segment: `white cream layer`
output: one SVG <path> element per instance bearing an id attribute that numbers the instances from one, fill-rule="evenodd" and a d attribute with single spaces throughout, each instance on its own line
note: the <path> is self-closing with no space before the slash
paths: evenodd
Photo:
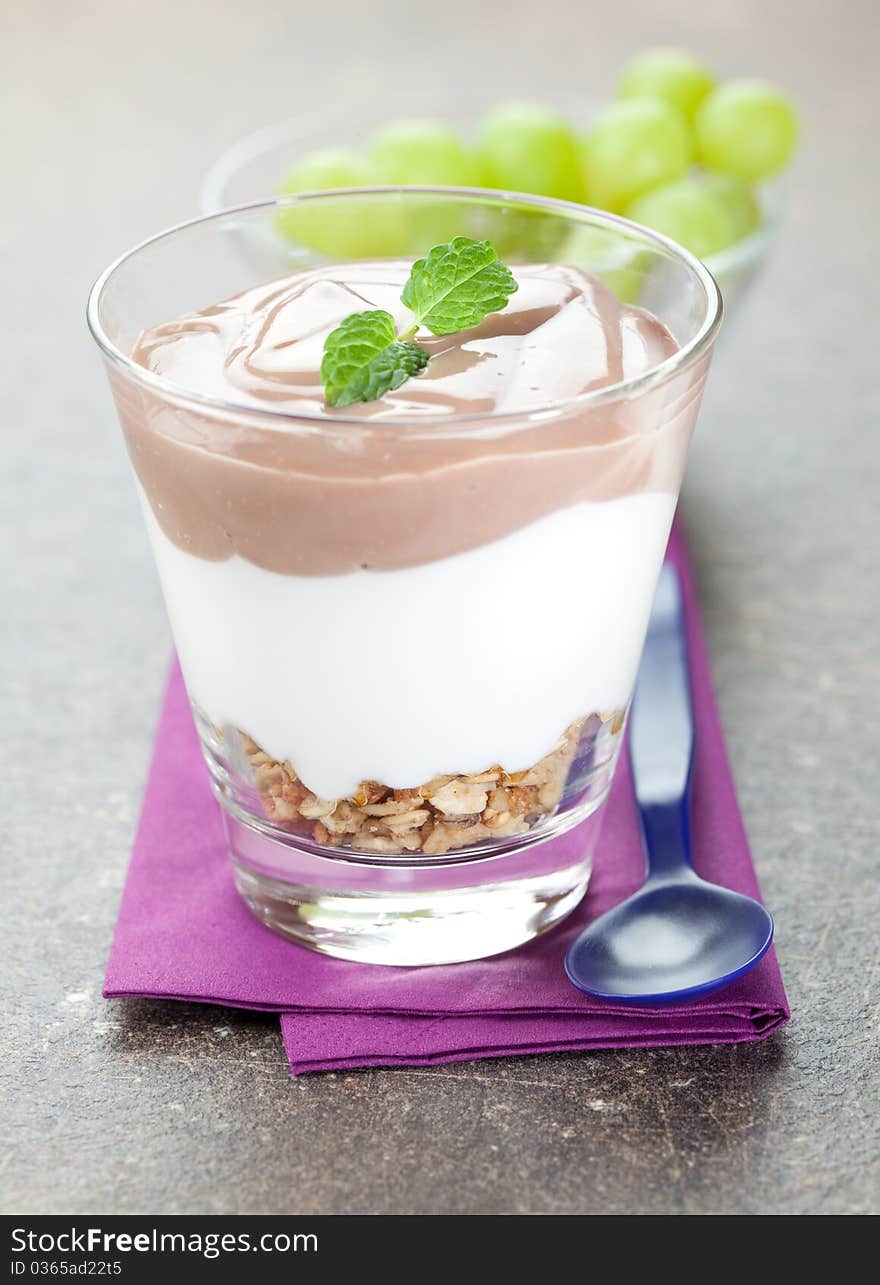
<path id="1" fill-rule="evenodd" d="M 190 696 L 215 725 L 240 727 L 276 760 L 289 760 L 302 781 L 323 799 L 351 796 L 363 779 L 410 789 L 441 773 L 471 773 L 499 763 L 511 772 L 527 769 L 548 753 L 571 723 L 591 713 L 625 707 L 631 695 L 654 590 L 676 502 L 669 493 L 645 492 L 604 502 L 585 502 L 549 515 L 500 540 L 456 556 L 407 569 L 319 577 L 279 575 L 239 558 L 212 563 L 182 551 L 162 533 L 142 492 L 141 496 L 178 653 Z"/>

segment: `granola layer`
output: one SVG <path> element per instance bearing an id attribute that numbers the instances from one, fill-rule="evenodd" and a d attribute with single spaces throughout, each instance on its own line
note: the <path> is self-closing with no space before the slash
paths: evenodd
<path id="1" fill-rule="evenodd" d="M 354 796 L 333 800 L 320 799 L 299 779 L 290 762 L 275 761 L 247 734 L 239 732 L 254 786 L 258 792 L 266 817 L 278 827 L 303 835 L 323 845 L 382 855 L 421 853 L 432 857 L 487 841 L 524 834 L 559 806 L 582 735 L 590 723 L 594 729 L 608 722 L 613 736 L 621 731 L 624 719 L 622 710 L 591 716 L 571 724 L 552 751 L 528 770 L 510 773 L 498 764 L 476 774 L 440 775 L 414 789 L 394 789 L 376 781 L 363 781 Z"/>

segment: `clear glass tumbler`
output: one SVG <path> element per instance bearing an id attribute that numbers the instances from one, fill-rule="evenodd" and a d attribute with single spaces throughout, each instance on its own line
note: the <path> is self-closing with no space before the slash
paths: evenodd
<path id="1" fill-rule="evenodd" d="M 571 912 L 587 888 L 599 825 L 621 745 L 626 714 L 722 306 L 711 274 L 692 256 L 654 233 L 603 213 L 549 199 L 467 190 L 398 188 L 319 193 L 266 201 L 194 220 L 144 242 L 104 271 L 88 300 L 89 325 L 104 355 L 214 793 L 220 802 L 236 885 L 253 912 L 270 927 L 308 947 L 344 958 L 396 965 L 427 965 L 488 956 L 528 940 Z M 257 286 L 325 262 L 410 258 L 455 233 L 490 237 L 509 266 L 556 263 L 586 270 L 630 309 L 643 309 L 664 325 L 678 346 L 637 375 L 560 398 L 558 370 L 551 389 L 532 384 L 514 409 L 418 416 L 357 408 L 295 416 L 272 405 L 177 384 L 131 358 L 140 334 Z M 578 387 L 579 353 L 573 352 L 562 384 Z"/>

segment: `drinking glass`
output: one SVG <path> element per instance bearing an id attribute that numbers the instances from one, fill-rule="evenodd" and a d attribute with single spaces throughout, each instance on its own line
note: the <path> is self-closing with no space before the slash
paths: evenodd
<path id="1" fill-rule="evenodd" d="M 261 921 L 303 945 L 344 958 L 395 965 L 439 964 L 500 953 L 549 928 L 574 908 L 586 891 L 603 808 L 615 769 L 643 641 L 721 311 L 718 289 L 705 266 L 664 238 L 606 213 L 550 199 L 464 189 L 373 188 L 299 195 L 226 210 L 161 233 L 121 257 L 102 274 L 89 297 L 88 321 L 105 359 L 211 784 L 220 805 L 236 887 Z M 490 238 L 511 268 L 530 263 L 572 264 L 598 278 L 629 307 L 643 309 L 666 326 L 678 348 L 638 376 L 565 397 L 535 386 L 521 406 L 448 415 L 363 414 L 363 407 L 310 415 L 170 381 L 131 358 L 141 333 L 266 282 L 324 263 L 383 257 L 411 259 L 434 241 L 459 233 Z M 573 352 L 572 387 L 586 355 Z"/>

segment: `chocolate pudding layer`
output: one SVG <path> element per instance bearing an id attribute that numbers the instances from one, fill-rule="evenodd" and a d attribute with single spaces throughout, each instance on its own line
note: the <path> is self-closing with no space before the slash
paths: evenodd
<path id="1" fill-rule="evenodd" d="M 136 472 L 159 528 L 179 550 L 216 563 L 238 556 L 265 570 L 306 577 L 343 575 L 360 569 L 388 571 L 430 563 L 495 542 L 563 508 L 650 492 L 676 496 L 709 357 L 646 389 L 585 403 L 577 398 L 646 374 L 675 354 L 677 345 L 663 324 L 637 308 L 622 305 L 605 286 L 574 268 L 553 264 L 514 267 L 519 288 L 505 311 L 451 337 L 416 336 L 433 357 L 425 373 L 374 402 L 347 408 L 341 417 L 325 404 L 319 374 L 324 338 L 347 314 L 372 307 L 385 308 L 406 328 L 409 315 L 399 298 L 410 264 L 381 262 L 318 268 L 255 288 L 226 301 L 142 333 L 131 356 L 165 382 L 162 392 L 113 370 L 114 392 Z M 193 395 L 227 403 L 216 408 Z"/>

